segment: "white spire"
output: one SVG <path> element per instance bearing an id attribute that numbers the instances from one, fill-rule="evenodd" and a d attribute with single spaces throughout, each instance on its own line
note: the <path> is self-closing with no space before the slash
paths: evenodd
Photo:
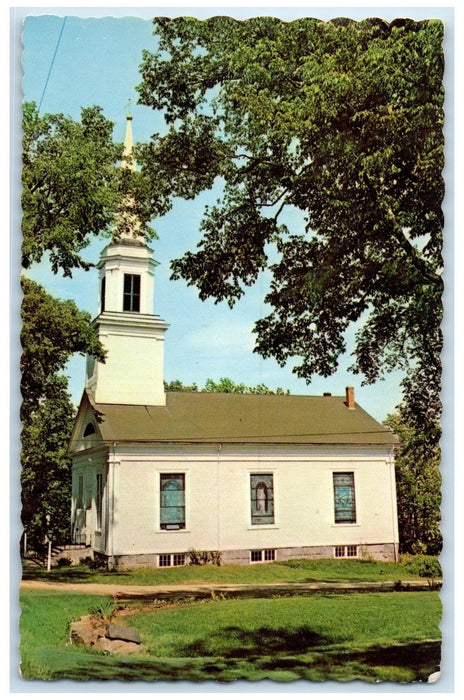
<path id="1" fill-rule="evenodd" d="M 143 236 L 141 223 L 134 211 L 135 207 L 135 202 L 131 195 L 127 194 L 122 197 L 119 209 L 115 221 L 115 228 L 113 234 L 113 240 L 118 242 L 125 241 L 145 245 L 146 242 Z M 136 172 L 136 164 L 134 156 L 134 145 L 132 133 L 132 117 L 129 113 L 126 118 L 126 129 L 121 167 Z"/>
<path id="2" fill-rule="evenodd" d="M 122 167 L 126 167 L 132 170 L 136 171 L 136 166 L 135 161 L 133 157 L 133 145 L 134 147 L 132 132 L 132 117 L 129 113 L 126 118 L 126 130 L 125 134 Z"/>

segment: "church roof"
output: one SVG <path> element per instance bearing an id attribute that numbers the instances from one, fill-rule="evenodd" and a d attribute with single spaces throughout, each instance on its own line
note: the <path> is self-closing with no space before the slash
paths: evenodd
<path id="1" fill-rule="evenodd" d="M 88 399 L 97 416 L 99 433 L 104 442 L 211 443 L 311 445 L 376 445 L 391 446 L 397 443 L 395 435 L 373 418 L 357 404 L 352 408 L 348 408 L 344 396 L 255 395 L 247 394 L 192 392 L 171 392 L 166 394 L 166 406 L 97 404 Z"/>

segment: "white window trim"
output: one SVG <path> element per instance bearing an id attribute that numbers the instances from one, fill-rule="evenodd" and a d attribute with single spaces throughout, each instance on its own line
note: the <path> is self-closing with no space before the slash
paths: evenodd
<path id="1" fill-rule="evenodd" d="M 280 529 L 280 524 L 278 520 L 278 514 L 276 494 L 278 481 L 276 469 L 275 468 L 266 468 L 263 467 L 255 469 L 251 468 L 248 469 L 247 486 L 248 491 L 247 493 L 248 525 L 247 530 L 275 530 Z M 273 483 L 273 490 L 274 494 L 273 498 L 274 514 L 274 523 L 253 524 L 251 520 L 251 475 L 260 475 L 258 474 L 267 475 L 272 475 Z"/>
<path id="2" fill-rule="evenodd" d="M 165 535 L 178 535 L 184 533 L 191 533 L 190 525 L 191 521 L 190 516 L 191 513 L 190 508 L 191 498 L 189 497 L 190 479 L 190 469 L 182 468 L 169 468 L 169 465 L 166 465 L 167 468 L 159 468 L 155 475 L 155 505 L 153 509 L 155 520 L 155 524 L 153 529 L 156 534 Z M 161 508 L 160 503 L 161 491 L 160 486 L 161 478 L 161 474 L 184 474 L 185 504 L 185 527 L 182 529 L 176 529 L 168 530 L 161 527 Z"/>

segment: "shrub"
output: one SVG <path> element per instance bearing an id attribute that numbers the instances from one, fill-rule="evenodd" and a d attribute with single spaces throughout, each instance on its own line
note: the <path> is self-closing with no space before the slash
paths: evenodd
<path id="1" fill-rule="evenodd" d="M 72 566 L 72 560 L 69 556 L 65 556 L 58 559 L 57 558 L 56 564 L 59 568 Z"/>
<path id="2" fill-rule="evenodd" d="M 100 566 L 99 562 L 95 560 L 90 556 L 85 556 L 87 557 L 81 557 L 79 561 L 80 564 L 87 567 L 92 570 L 96 570 L 100 568 Z"/>
<path id="3" fill-rule="evenodd" d="M 189 565 L 203 566 L 209 563 L 219 566 L 221 565 L 222 557 L 222 553 L 218 551 L 198 551 L 192 548 L 188 550 L 187 555 L 189 559 Z"/>
<path id="4" fill-rule="evenodd" d="M 442 571 L 441 566 L 437 557 L 423 554 L 417 554 L 415 555 L 401 555 L 400 559 L 400 563 L 404 565 L 409 572 L 422 578 L 426 578 L 430 579 L 439 578 L 442 576 Z"/>

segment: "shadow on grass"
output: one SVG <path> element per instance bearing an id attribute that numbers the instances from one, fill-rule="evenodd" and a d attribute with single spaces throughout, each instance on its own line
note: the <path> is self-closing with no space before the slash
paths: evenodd
<path id="1" fill-rule="evenodd" d="M 333 640 L 319 635 L 307 626 L 303 626 L 291 631 L 279 629 L 263 627 L 256 630 L 245 630 L 236 626 L 231 626 L 222 629 L 216 633 L 211 635 L 206 639 L 199 639 L 190 644 L 180 646 L 175 652 L 181 656 L 201 657 L 214 656 L 220 656 L 224 658 L 241 658 L 265 656 L 270 654 L 291 653 L 302 653 L 312 648 L 326 646 L 332 644 Z"/>
<path id="2" fill-rule="evenodd" d="M 329 643 L 307 628 L 301 628 L 302 639 L 297 639 L 298 631 L 290 636 L 284 631 L 270 633 L 264 628 L 251 635 L 251 642 L 255 647 L 255 657 L 250 657 L 235 648 L 234 657 L 217 652 L 213 655 L 170 658 L 142 657 L 115 657 L 93 652 L 42 650 L 37 659 L 41 667 L 50 669 L 44 676 L 26 672 L 25 677 L 33 678 L 42 677 L 50 679 L 66 678 L 78 680 L 169 681 L 200 681 L 213 680 L 227 682 L 239 679 L 256 680 L 269 677 L 275 680 L 289 680 L 304 679 L 312 681 L 336 680 L 347 681 L 357 679 L 369 682 L 385 681 L 402 682 L 426 682 L 429 675 L 440 668 L 441 646 L 439 642 L 420 642 L 383 648 L 374 646 L 362 652 L 351 653 L 338 649 L 310 649 L 311 645 Z M 249 643 L 250 636 L 241 630 L 238 637 Z M 259 642 L 264 643 L 268 647 L 256 648 Z M 236 628 L 230 628 L 230 634 L 236 634 Z"/>
<path id="3" fill-rule="evenodd" d="M 96 571 L 90 569 L 84 565 L 80 566 L 65 567 L 53 569 L 50 572 L 43 568 L 32 565 L 28 562 L 23 562 L 22 569 L 22 579 L 30 581 L 43 581 L 64 583 L 83 582 L 91 582 L 95 581 L 95 577 Z M 103 571 L 98 571 L 98 577 L 113 576 L 111 572 Z M 129 573 L 118 572 L 118 577 L 128 576 Z"/>

